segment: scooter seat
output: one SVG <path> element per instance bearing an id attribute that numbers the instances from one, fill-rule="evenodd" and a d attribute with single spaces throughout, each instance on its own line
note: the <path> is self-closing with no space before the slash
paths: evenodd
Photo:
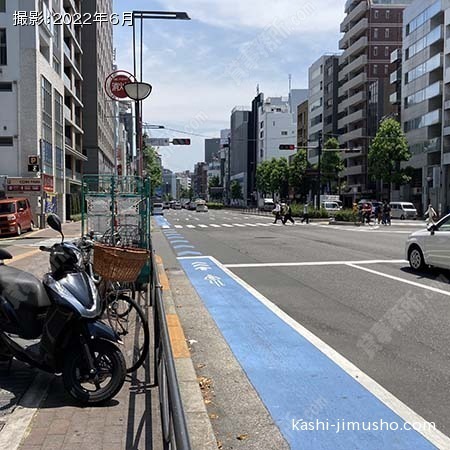
<path id="1" fill-rule="evenodd" d="M 46 291 L 41 281 L 29 273 L 9 266 L 4 266 L 0 268 L 0 296 L 4 297 L 7 301 L 11 303 L 16 310 L 20 309 L 21 304 L 37 310 L 52 305 Z"/>
<path id="2" fill-rule="evenodd" d="M 13 256 L 7 251 L 1 248 L 0 249 L 0 261 L 3 260 L 8 260 L 13 258 Z"/>

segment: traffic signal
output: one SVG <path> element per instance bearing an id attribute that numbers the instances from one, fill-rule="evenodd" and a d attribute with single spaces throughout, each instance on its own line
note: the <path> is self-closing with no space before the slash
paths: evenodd
<path id="1" fill-rule="evenodd" d="M 285 145 L 283 144 L 279 146 L 279 150 L 295 150 L 296 148 L 296 146 L 294 145 Z"/>
<path id="2" fill-rule="evenodd" d="M 173 145 L 191 145 L 191 139 L 173 139 L 172 142 Z"/>

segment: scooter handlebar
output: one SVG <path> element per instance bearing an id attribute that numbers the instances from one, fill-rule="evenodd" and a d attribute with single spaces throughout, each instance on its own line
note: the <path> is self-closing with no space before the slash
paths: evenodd
<path id="1" fill-rule="evenodd" d="M 39 249 L 40 251 L 47 252 L 51 252 L 52 250 L 52 248 L 44 246 L 40 246 Z"/>

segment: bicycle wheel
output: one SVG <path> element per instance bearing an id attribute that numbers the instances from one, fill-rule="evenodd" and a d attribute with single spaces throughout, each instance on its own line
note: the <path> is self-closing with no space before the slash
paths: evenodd
<path id="1" fill-rule="evenodd" d="M 134 300 L 127 295 L 123 294 L 119 294 L 110 296 L 106 306 L 106 314 L 110 325 L 120 337 L 124 344 L 122 351 L 125 359 L 127 371 L 129 373 L 136 371 L 144 362 L 148 354 L 150 337 L 148 322 L 143 310 Z"/>

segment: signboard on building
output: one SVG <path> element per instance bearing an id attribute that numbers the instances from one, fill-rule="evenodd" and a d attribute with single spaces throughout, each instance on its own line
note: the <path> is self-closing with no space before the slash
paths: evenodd
<path id="1" fill-rule="evenodd" d="M 42 174 L 42 180 L 43 190 L 46 192 L 53 193 L 54 191 L 54 180 L 53 176 L 46 174 Z"/>
<path id="2" fill-rule="evenodd" d="M 41 178 L 7 178 L 7 192 L 41 192 Z"/>

